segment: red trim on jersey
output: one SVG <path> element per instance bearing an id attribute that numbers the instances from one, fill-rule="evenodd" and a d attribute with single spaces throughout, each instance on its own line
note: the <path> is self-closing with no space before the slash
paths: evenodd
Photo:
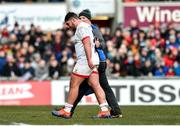
<path id="1" fill-rule="evenodd" d="M 85 39 L 90 38 L 90 36 L 87 36 L 83 38 L 82 41 L 84 42 Z"/>
<path id="2" fill-rule="evenodd" d="M 81 75 L 76 73 L 72 73 L 73 75 L 83 78 L 89 78 L 89 76 L 85 75 Z"/>
<path id="3" fill-rule="evenodd" d="M 92 74 L 98 74 L 98 72 L 96 71 L 92 71 L 91 75 Z"/>

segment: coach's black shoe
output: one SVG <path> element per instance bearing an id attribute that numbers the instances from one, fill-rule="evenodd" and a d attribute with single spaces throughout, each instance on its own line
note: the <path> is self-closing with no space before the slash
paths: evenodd
<path id="1" fill-rule="evenodd" d="M 116 112 L 116 113 L 111 110 L 110 109 L 111 117 L 114 118 L 122 118 L 123 116 L 121 112 L 119 113 L 120 112 Z"/>
<path id="2" fill-rule="evenodd" d="M 122 118 L 124 116 L 122 114 L 119 114 L 115 115 L 111 115 L 111 118 Z"/>

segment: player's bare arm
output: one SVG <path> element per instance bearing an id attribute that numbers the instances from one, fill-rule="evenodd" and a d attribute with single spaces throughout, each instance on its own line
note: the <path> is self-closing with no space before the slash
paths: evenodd
<path id="1" fill-rule="evenodd" d="M 94 66 L 92 62 L 91 55 L 91 48 L 90 37 L 87 36 L 87 37 L 82 40 L 83 42 L 84 47 L 86 55 L 88 62 L 89 67 L 91 68 L 95 67 Z"/>

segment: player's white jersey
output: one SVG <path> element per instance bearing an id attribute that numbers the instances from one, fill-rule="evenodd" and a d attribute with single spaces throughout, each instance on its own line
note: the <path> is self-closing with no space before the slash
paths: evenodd
<path id="1" fill-rule="evenodd" d="M 94 37 L 93 35 L 91 26 L 89 24 L 82 22 L 77 26 L 75 34 L 73 38 L 73 40 L 75 44 L 75 49 L 77 57 L 77 63 L 84 64 L 89 64 L 87 63 L 87 59 L 86 55 L 82 41 L 84 39 L 87 37 L 90 37 L 91 47 L 91 51 L 92 51 L 91 53 L 93 65 L 98 65 L 99 63 L 99 58 L 97 53 L 95 49 Z"/>

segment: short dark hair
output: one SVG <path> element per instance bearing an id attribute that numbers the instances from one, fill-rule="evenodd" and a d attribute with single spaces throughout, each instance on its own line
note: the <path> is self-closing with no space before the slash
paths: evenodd
<path id="1" fill-rule="evenodd" d="M 78 15 L 76 13 L 72 12 L 68 12 L 65 17 L 64 21 L 66 22 L 72 18 L 74 18 L 79 19 Z"/>

